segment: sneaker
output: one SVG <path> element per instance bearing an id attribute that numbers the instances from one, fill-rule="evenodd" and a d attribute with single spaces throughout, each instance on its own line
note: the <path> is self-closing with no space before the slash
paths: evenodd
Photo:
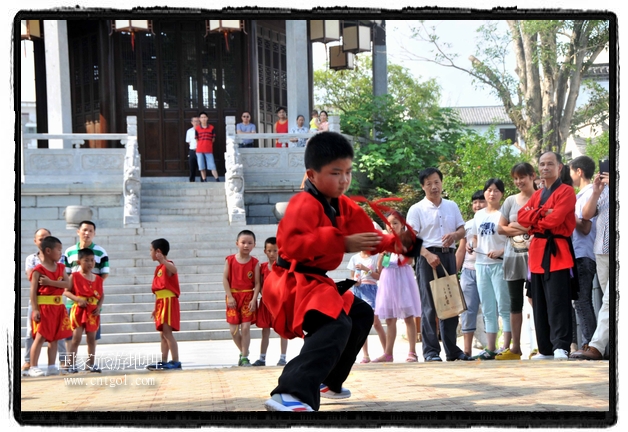
<path id="1" fill-rule="evenodd" d="M 39 377 L 44 375 L 44 372 L 40 369 L 37 367 L 30 367 L 28 371 L 28 376 L 31 377 Z"/>
<path id="2" fill-rule="evenodd" d="M 538 354 L 538 349 L 535 349 L 531 351 L 529 355 L 529 359 L 532 359 L 532 357 Z"/>
<path id="3" fill-rule="evenodd" d="M 76 366 L 72 366 L 68 368 L 67 371 L 68 374 L 75 374 L 79 372 L 78 368 L 74 367 Z"/>
<path id="4" fill-rule="evenodd" d="M 220 182 L 220 179 L 219 178 L 215 178 L 215 182 Z"/>
<path id="5" fill-rule="evenodd" d="M 48 367 L 45 375 L 48 376 L 59 375 L 59 370 L 56 366 L 52 365 Z"/>
<path id="6" fill-rule="evenodd" d="M 154 364 L 151 364 L 147 366 L 146 365 L 146 369 L 153 371 L 158 370 L 163 370 L 164 368 L 165 363 L 164 363 L 160 361 Z"/>
<path id="7" fill-rule="evenodd" d="M 265 408 L 269 411 L 277 411 L 300 412 L 312 412 L 314 411 L 309 405 L 304 403 L 288 394 L 275 394 L 265 402 Z"/>
<path id="8" fill-rule="evenodd" d="M 98 373 L 102 373 L 102 370 L 96 365 L 90 366 L 86 365 L 87 369 L 89 372 Z"/>
<path id="9" fill-rule="evenodd" d="M 265 360 L 258 359 L 251 365 L 254 366 L 264 366 L 266 365 Z"/>
<path id="10" fill-rule="evenodd" d="M 277 364 L 277 366 L 285 366 L 287 363 L 285 359 L 280 359 Z"/>
<path id="11" fill-rule="evenodd" d="M 178 361 L 176 362 L 172 360 L 168 362 L 163 364 L 163 368 L 166 370 L 169 370 L 182 369 L 181 362 Z"/>
<path id="12" fill-rule="evenodd" d="M 497 354 L 497 353 L 494 352 L 487 349 L 483 349 L 478 355 L 471 357 L 475 360 L 494 360 Z"/>
<path id="13" fill-rule="evenodd" d="M 554 350 L 554 360 L 568 360 L 569 358 L 569 354 L 566 350 L 562 349 L 558 349 Z"/>
<path id="14" fill-rule="evenodd" d="M 546 355 L 539 353 L 538 353 L 529 358 L 532 360 L 552 360 L 554 359 L 554 355 Z"/>
<path id="15" fill-rule="evenodd" d="M 243 357 L 240 359 L 240 363 L 239 366 L 248 367 L 252 365 L 247 357 Z"/>
<path id="16" fill-rule="evenodd" d="M 445 359 L 448 361 L 474 361 L 475 359 L 473 357 L 469 356 L 463 352 L 461 352 L 457 357 L 449 358 Z"/>
<path id="17" fill-rule="evenodd" d="M 503 352 L 499 353 L 495 356 L 495 360 L 521 360 L 521 354 L 516 354 L 509 350 L 511 349 L 505 349 Z"/>
<path id="18" fill-rule="evenodd" d="M 351 397 L 351 391 L 341 386 L 341 392 L 335 392 L 329 389 L 329 387 L 321 383 L 320 388 L 320 396 L 325 398 L 334 399 L 343 399 Z"/>

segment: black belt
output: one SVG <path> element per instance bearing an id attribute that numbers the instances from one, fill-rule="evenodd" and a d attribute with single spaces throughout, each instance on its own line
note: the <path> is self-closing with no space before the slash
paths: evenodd
<path id="1" fill-rule="evenodd" d="M 434 253 L 441 253 L 443 254 L 454 253 L 455 250 L 453 248 L 445 247 L 427 247 L 426 249 L 431 252 Z"/>
<path id="2" fill-rule="evenodd" d="M 296 272 L 303 273 L 315 274 L 323 276 L 327 276 L 327 272 L 326 270 L 297 263 L 295 270 Z M 288 270 L 291 268 L 291 263 L 279 256 L 278 255 L 276 263 L 278 266 Z"/>

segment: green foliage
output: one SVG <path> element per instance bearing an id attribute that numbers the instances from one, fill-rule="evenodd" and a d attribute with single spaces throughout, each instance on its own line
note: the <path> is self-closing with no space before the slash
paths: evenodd
<path id="1" fill-rule="evenodd" d="M 592 139 L 588 139 L 585 154 L 593 159 L 597 164 L 599 160 L 607 158 L 609 155 L 609 132 L 605 131 L 604 133 L 597 137 Z"/>
<path id="2" fill-rule="evenodd" d="M 482 190 L 486 181 L 490 178 L 499 178 L 504 182 L 505 188 L 504 198 L 518 192 L 509 174 L 512 167 L 522 159 L 514 153 L 514 149 L 509 140 L 505 141 L 500 141 L 494 128 L 491 128 L 485 135 L 469 134 L 458 141 L 455 156 L 451 159 L 442 159 L 439 168 L 443 174 L 443 195 L 457 203 L 466 221 L 474 216 L 471 207 L 471 197 L 475 191 Z"/>

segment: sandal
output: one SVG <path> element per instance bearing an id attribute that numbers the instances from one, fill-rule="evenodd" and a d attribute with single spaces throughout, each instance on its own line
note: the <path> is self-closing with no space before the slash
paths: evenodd
<path id="1" fill-rule="evenodd" d="M 370 363 L 371 361 L 369 356 L 364 356 L 360 362 L 362 364 Z"/>
<path id="2" fill-rule="evenodd" d="M 418 358 L 415 352 L 409 352 L 408 355 L 407 359 L 406 357 L 406 362 L 418 362 Z"/>
<path id="3" fill-rule="evenodd" d="M 383 362 L 393 362 L 393 357 L 394 356 L 385 354 L 371 361 L 372 362 L 376 363 Z"/>

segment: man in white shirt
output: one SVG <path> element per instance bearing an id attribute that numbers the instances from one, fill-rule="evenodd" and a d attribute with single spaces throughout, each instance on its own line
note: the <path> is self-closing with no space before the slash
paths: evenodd
<path id="1" fill-rule="evenodd" d="M 576 260 L 576 266 L 578 273 L 579 289 L 578 300 L 574 300 L 573 304 L 580 323 L 580 332 L 582 336 L 582 348 L 587 346 L 592 337 L 597 325 L 592 299 L 592 291 L 593 281 L 596 271 L 596 264 L 594 250 L 594 246 L 596 234 L 595 217 L 590 220 L 582 217 L 582 210 L 592 195 L 593 191 L 591 180 L 595 172 L 595 162 L 589 156 L 580 156 L 570 162 L 570 174 L 573 181 L 573 186 L 579 188 L 575 209 L 576 217 L 576 227 L 572 235 L 572 239 Z"/>
<path id="2" fill-rule="evenodd" d="M 442 199 L 442 174 L 437 168 L 427 168 L 419 173 L 419 179 L 425 194 L 425 198 L 412 206 L 408 211 L 407 222 L 423 240 L 421 251 L 416 267 L 416 272 L 420 293 L 422 309 L 421 332 L 422 337 L 423 355 L 426 362 L 437 361 L 443 361 L 440 357 L 440 345 L 437 334 L 436 323 L 436 313 L 429 283 L 434 279 L 433 269 L 436 269 L 438 277 L 445 276 L 441 264 L 449 274 L 456 274 L 455 242 L 463 238 L 465 234 L 463 218 L 457 205 L 453 201 Z M 458 316 L 439 321 L 440 332 L 446 355 L 447 361 L 464 360 L 472 360 L 456 344 Z"/>
<path id="3" fill-rule="evenodd" d="M 190 172 L 189 181 L 191 182 L 195 182 L 195 179 L 198 173 L 198 165 L 196 153 L 197 143 L 196 138 L 195 127 L 201 123 L 198 117 L 192 117 L 191 121 L 192 127 L 186 131 L 186 141 L 189 145 L 189 168 Z"/>

